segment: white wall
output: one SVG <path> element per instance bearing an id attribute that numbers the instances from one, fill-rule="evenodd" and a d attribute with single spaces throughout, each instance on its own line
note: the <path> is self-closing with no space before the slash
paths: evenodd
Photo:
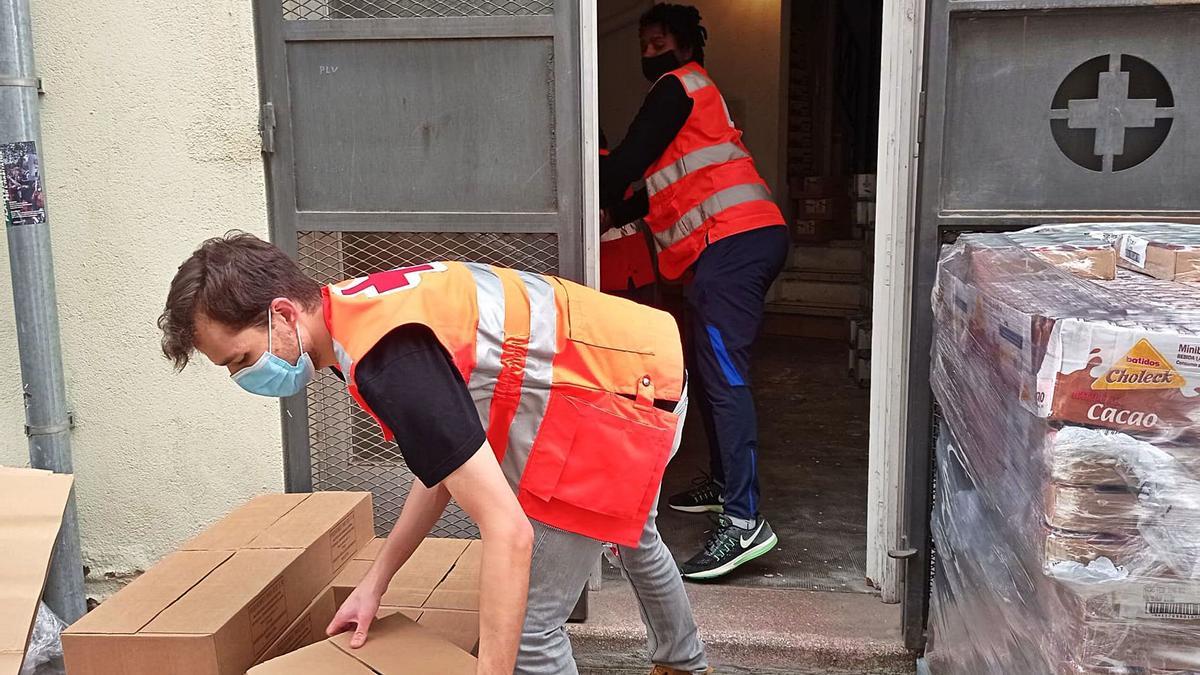
<path id="1" fill-rule="evenodd" d="M 690 0 L 699 10 L 710 35 L 706 50 L 706 67 L 729 104 L 732 113 L 745 135 L 744 140 L 765 180 L 777 194 L 785 177 L 780 174 L 781 158 L 787 152 L 780 131 L 781 97 L 787 94 L 781 91 L 781 0 Z M 644 0 L 606 0 L 599 4 L 599 95 L 600 123 L 613 147 L 620 140 L 637 111 L 648 85 L 641 74 L 635 10 L 652 5 Z M 633 21 L 606 34 L 606 22 L 633 12 Z"/>
<path id="2" fill-rule="evenodd" d="M 69 400 L 77 425 L 73 440 L 76 488 L 85 562 L 94 594 L 96 579 L 143 569 L 202 526 L 254 493 L 282 489 L 281 436 L 277 403 L 238 391 L 222 370 L 200 361 L 177 376 L 159 353 L 156 323 L 174 270 L 202 239 L 235 227 L 267 236 L 266 197 L 257 136 L 257 80 L 251 3 L 241 0 L 156 5 L 126 0 L 81 4 L 76 0 L 43 0 L 32 4 L 37 65 L 47 93 L 43 98 L 43 154 Z M 0 362 L 8 366 L 0 370 L 0 464 L 28 463 L 6 246 L 0 246 Z"/>

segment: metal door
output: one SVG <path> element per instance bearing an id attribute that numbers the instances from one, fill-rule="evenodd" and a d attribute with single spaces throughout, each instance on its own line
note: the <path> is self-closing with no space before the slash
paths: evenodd
<path id="1" fill-rule="evenodd" d="M 915 551 L 906 568 L 904 605 L 906 641 L 914 648 L 922 644 L 931 566 L 928 521 L 932 493 L 931 440 L 934 427 L 929 375 L 932 318 L 930 297 L 939 247 L 962 231 L 1013 229 L 1046 222 L 1149 219 L 1196 222 L 1200 217 L 1200 191 L 1196 190 L 1197 160 L 1200 154 L 1200 16 L 1200 6 L 1104 0 L 931 0 L 927 35 L 926 118 L 924 122 L 914 277 L 910 405 L 905 484 L 906 547 Z"/>
<path id="2" fill-rule="evenodd" d="M 263 110 L 262 119 L 274 239 L 321 282 L 333 282 L 374 271 L 431 260 L 472 260 L 575 278 L 583 277 L 578 0 L 256 0 Z M 377 526 L 381 531 L 394 521 L 412 478 L 394 444 L 386 443 L 372 421 L 352 403 L 339 379 L 321 373 L 306 395 L 284 402 L 287 488 L 291 491 L 353 489 L 374 492 Z M 474 525 L 453 504 L 434 533 L 444 536 L 477 536 Z"/>

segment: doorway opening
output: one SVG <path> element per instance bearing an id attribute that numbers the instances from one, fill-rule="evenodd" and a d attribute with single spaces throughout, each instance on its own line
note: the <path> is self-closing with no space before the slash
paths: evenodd
<path id="1" fill-rule="evenodd" d="M 759 425 L 759 467 L 763 513 L 780 537 L 777 549 L 720 580 L 724 586 L 873 594 L 866 569 L 871 286 L 873 265 L 874 179 L 878 116 L 882 0 L 694 0 L 709 31 L 705 65 L 726 101 L 730 115 L 783 212 L 793 239 L 788 263 L 767 297 L 767 312 L 751 372 Z M 597 6 L 598 118 L 610 146 L 619 145 L 649 86 L 639 70 L 638 18 L 655 3 L 648 0 L 607 0 Z M 667 471 L 658 528 L 680 562 L 698 551 L 712 525 L 711 518 L 667 509 L 664 496 L 688 489 L 708 466 L 708 449 L 702 425 L 695 414 L 685 428 L 683 445 Z M 664 308 L 681 316 L 685 304 L 679 287 L 663 286 L 659 295 Z"/>

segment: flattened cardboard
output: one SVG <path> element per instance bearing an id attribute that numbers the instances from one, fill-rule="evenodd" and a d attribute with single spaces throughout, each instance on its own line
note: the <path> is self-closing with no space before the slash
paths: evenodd
<path id="1" fill-rule="evenodd" d="M 304 551 L 293 549 L 264 549 L 232 552 L 180 551 L 172 554 L 63 633 L 65 661 L 70 675 L 136 675 L 168 672 L 181 675 L 241 675 L 278 639 L 309 602 L 302 589 L 310 585 L 299 562 Z"/>
<path id="2" fill-rule="evenodd" d="M 268 649 L 258 662 L 268 660 L 320 641 L 326 638 L 325 630 L 332 621 L 337 609 L 332 588 L 328 588 L 317 597 Z"/>
<path id="3" fill-rule="evenodd" d="M 479 581 L 482 563 L 482 541 L 472 540 L 466 549 L 458 559 L 453 568 L 443 581 L 434 590 L 422 606 L 431 609 L 446 609 L 479 611 Z"/>
<path id="4" fill-rule="evenodd" d="M 10 675 L 19 671 L 45 583 L 47 573 L 66 504 L 73 482 L 73 476 L 40 470 L 0 467 L 0 550 L 6 552 L 0 566 L 0 675 Z"/>
<path id="5" fill-rule="evenodd" d="M 437 586 L 445 579 L 460 558 L 468 548 L 468 540 L 428 538 L 424 540 L 392 579 L 383 597 L 381 604 L 390 606 L 419 607 L 423 605 Z M 364 560 L 350 560 L 330 585 L 334 588 L 336 603 L 341 604 L 370 568 L 372 562 Z"/>
<path id="6" fill-rule="evenodd" d="M 373 624 L 366 644 L 356 650 L 349 647 L 350 633 L 345 633 L 300 649 L 252 668 L 247 675 L 293 675 L 297 673 L 308 675 L 364 675 L 372 673 L 383 675 L 473 675 L 476 671 L 476 658 L 398 612 L 377 621 Z"/>

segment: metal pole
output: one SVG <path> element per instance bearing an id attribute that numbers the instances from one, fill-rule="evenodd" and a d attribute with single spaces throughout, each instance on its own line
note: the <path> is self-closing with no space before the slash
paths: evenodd
<path id="1" fill-rule="evenodd" d="M 72 474 L 70 443 L 71 420 L 67 409 L 48 219 L 43 216 L 14 218 L 12 209 L 6 212 L 6 224 L 30 457 L 32 467 Z M 28 0 L 0 0 L 0 146 L 32 141 L 32 163 L 36 184 L 44 188 L 41 167 L 41 146 L 38 93 Z M 71 623 L 84 614 L 83 572 L 73 492 L 67 504 L 43 598 L 62 620 Z"/>

